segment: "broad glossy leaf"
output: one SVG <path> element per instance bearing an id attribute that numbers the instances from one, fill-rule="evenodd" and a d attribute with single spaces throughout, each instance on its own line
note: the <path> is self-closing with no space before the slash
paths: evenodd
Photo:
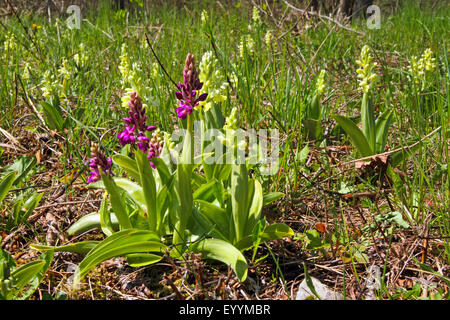
<path id="1" fill-rule="evenodd" d="M 269 192 L 271 193 L 264 194 L 263 197 L 263 206 L 267 205 L 276 201 L 280 199 L 285 196 L 285 194 L 280 192 Z"/>
<path id="2" fill-rule="evenodd" d="M 257 180 L 250 180 L 249 185 L 248 183 L 249 188 L 249 192 L 248 196 L 249 204 L 248 208 L 247 219 L 245 227 L 245 232 L 242 236 L 246 236 L 252 233 L 253 229 L 260 219 L 260 217 L 263 205 L 263 193 L 261 185 Z"/>
<path id="3" fill-rule="evenodd" d="M 16 174 L 18 174 L 14 171 L 5 175 L 3 179 L 0 182 L 0 205 L 8 193 L 12 186 L 15 180 Z"/>
<path id="4" fill-rule="evenodd" d="M 362 131 L 368 142 L 371 150 L 375 151 L 375 140 L 376 130 L 374 116 L 374 110 L 372 101 L 370 93 L 364 93 L 363 95 L 361 107 L 361 119 Z"/>
<path id="5" fill-rule="evenodd" d="M 202 185 L 194 192 L 193 197 L 194 200 L 203 200 L 207 201 L 210 200 L 214 192 L 214 187 L 217 182 L 218 184 L 217 180 L 214 179 Z"/>
<path id="6" fill-rule="evenodd" d="M 247 169 L 245 164 L 232 164 L 231 181 L 231 195 L 232 211 L 233 221 L 235 226 L 236 242 L 238 242 L 245 236 L 246 224 L 248 216 L 248 180 L 248 176 Z"/>
<path id="7" fill-rule="evenodd" d="M 8 171 L 16 171 L 17 173 L 16 177 L 14 181 L 13 185 L 18 185 L 28 174 L 36 165 L 37 161 L 35 156 L 23 156 L 17 159 L 16 159 L 12 165 L 6 167 L 5 170 Z"/>
<path id="8" fill-rule="evenodd" d="M 26 221 L 31 214 L 37 206 L 39 203 L 43 195 L 43 193 L 33 193 L 33 195 L 29 198 L 27 199 L 23 205 L 23 209 L 27 210 L 26 211 L 26 213 L 21 217 L 23 222 Z"/>
<path id="9" fill-rule="evenodd" d="M 76 285 L 80 280 L 83 277 L 97 265 L 101 262 L 114 257 L 127 255 L 134 253 L 138 253 L 157 252 L 162 254 L 166 246 L 159 241 L 159 237 L 153 232 L 145 230 L 130 229 L 120 231 L 112 235 L 101 242 L 88 253 L 85 258 L 80 264 L 75 272 L 74 285 Z"/>
<path id="10" fill-rule="evenodd" d="M 170 185 L 171 181 L 173 178 L 169 168 L 163 160 L 164 159 L 158 158 L 152 158 L 152 162 L 155 166 L 163 185 Z"/>
<path id="11" fill-rule="evenodd" d="M 229 239 L 229 231 L 231 221 L 225 210 L 213 204 L 206 201 L 200 200 L 194 200 L 197 207 L 199 214 L 205 219 L 207 224 L 205 229 L 205 233 L 209 233 L 211 231 L 217 232 L 220 237 L 225 240 L 232 242 L 232 239 Z"/>
<path id="12" fill-rule="evenodd" d="M 73 224 L 67 231 L 68 235 L 78 235 L 94 228 L 101 228 L 101 218 L 100 213 L 95 212 L 89 214 L 82 217 Z M 114 213 L 111 213 L 111 225 L 113 228 L 113 230 L 117 230 L 119 226 L 118 221 Z"/>
<path id="13" fill-rule="evenodd" d="M 130 266 L 135 267 L 140 267 L 156 263 L 160 261 L 163 257 L 160 255 L 151 254 L 143 253 L 132 253 L 134 254 L 130 254 L 126 255 L 127 262 Z"/>
<path id="14" fill-rule="evenodd" d="M 290 237 L 294 235 L 293 231 L 290 227 L 285 224 L 281 223 L 275 223 L 267 226 L 261 234 L 261 242 L 264 242 L 279 239 L 286 237 Z M 239 250 L 244 251 L 252 247 L 253 245 L 253 240 L 252 235 L 248 235 L 239 242 L 236 246 Z"/>
<path id="15" fill-rule="evenodd" d="M 62 116 L 60 108 L 57 105 L 48 103 L 49 102 L 42 102 L 41 105 L 44 112 L 44 119 L 46 123 L 46 124 L 51 130 L 55 130 L 55 129 L 60 132 L 63 130 L 64 120 Z"/>
<path id="16" fill-rule="evenodd" d="M 39 272 L 41 272 L 43 268 L 46 263 L 47 262 L 42 260 L 38 260 L 26 264 L 11 272 L 11 277 L 15 278 L 16 279 L 15 286 L 18 290 L 19 289 L 23 287 L 29 283 L 32 278 L 36 276 Z"/>
<path id="17" fill-rule="evenodd" d="M 115 230 L 114 229 L 113 225 L 110 211 L 108 210 L 107 203 L 107 196 L 105 192 L 98 214 L 100 219 L 100 226 L 103 232 L 106 236 L 109 236 L 113 234 Z M 117 218 L 116 220 L 116 227 L 117 225 Z"/>
<path id="18" fill-rule="evenodd" d="M 373 155 L 373 151 L 368 142 L 362 131 L 356 126 L 354 122 L 347 118 L 339 115 L 335 115 L 331 117 L 333 117 L 345 131 L 351 139 L 353 144 L 359 153 L 362 157 L 369 156 Z"/>
<path id="19" fill-rule="evenodd" d="M 235 247 L 229 243 L 222 240 L 216 239 L 205 239 L 200 241 L 193 244 L 191 248 L 194 252 L 202 253 L 202 257 L 220 261 L 230 266 L 233 270 L 241 282 L 245 280 L 247 276 L 248 266 L 245 258 L 241 252 Z"/>
<path id="20" fill-rule="evenodd" d="M 88 253 L 101 242 L 99 241 L 83 241 L 75 243 L 56 247 L 37 244 L 31 244 L 30 247 L 35 250 L 42 252 L 54 251 L 55 252 L 69 252 L 81 254 L 86 254 Z"/>
<path id="21" fill-rule="evenodd" d="M 310 151 L 309 146 L 310 145 L 306 144 L 299 153 L 296 154 L 296 159 L 299 163 L 299 164 L 303 165 L 305 164 L 308 157 Z"/>
<path id="22" fill-rule="evenodd" d="M 390 110 L 386 110 L 381 116 L 377 118 L 376 123 L 376 144 L 375 153 L 383 153 L 386 145 L 387 138 L 392 117 L 392 111 Z"/>
<path id="23" fill-rule="evenodd" d="M 102 180 L 109 195 L 111 205 L 117 219 L 119 223 L 121 229 L 131 229 L 132 227 L 129 217 L 124 204 L 122 198 L 120 191 L 113 179 L 113 178 L 106 175 L 102 174 Z"/>
<path id="24" fill-rule="evenodd" d="M 113 161 L 118 165 L 124 170 L 139 183 L 140 183 L 140 177 L 136 161 L 129 157 L 124 155 L 118 154 L 113 156 L 112 157 Z"/>
<path id="25" fill-rule="evenodd" d="M 158 218 L 156 208 L 156 185 L 153 173 L 153 170 L 145 153 L 138 151 L 136 153 L 136 162 L 138 163 L 138 167 L 139 171 L 141 184 L 147 211 L 149 223 L 149 227 L 151 231 L 156 231 Z"/>

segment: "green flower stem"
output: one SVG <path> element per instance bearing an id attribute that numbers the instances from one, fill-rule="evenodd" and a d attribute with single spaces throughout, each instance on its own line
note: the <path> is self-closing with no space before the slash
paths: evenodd
<path id="1" fill-rule="evenodd" d="M 177 194 L 180 205 L 178 213 L 178 221 L 176 222 L 173 239 L 173 243 L 176 245 L 186 242 L 186 226 L 188 221 L 192 215 L 193 199 L 192 194 L 191 183 L 194 153 L 194 127 L 193 129 L 194 119 L 192 114 L 187 115 L 187 130 L 180 162 L 177 166 Z M 181 253 L 185 251 L 186 247 L 182 246 Z"/>

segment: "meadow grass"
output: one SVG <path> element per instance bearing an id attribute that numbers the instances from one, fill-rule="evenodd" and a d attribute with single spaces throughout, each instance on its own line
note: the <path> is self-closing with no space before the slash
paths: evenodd
<path id="1" fill-rule="evenodd" d="M 450 20 L 450 8 L 443 3 L 437 8 L 420 7 L 413 1 L 408 2 L 391 15 L 382 15 L 381 29 L 368 30 L 363 20 L 354 20 L 351 27 L 366 34 L 362 35 L 340 28 L 328 20 L 308 19 L 290 14 L 281 19 L 285 6 L 275 3 L 272 9 L 279 15 L 271 17 L 269 11 L 261 12 L 262 24 L 258 27 L 251 23 L 252 6 L 243 2 L 241 7 L 220 5 L 212 2 L 192 1 L 185 7 L 165 5 L 119 12 L 102 3 L 98 11 L 82 10 L 81 29 L 68 30 L 63 18 L 49 23 L 47 17 L 26 13 L 21 15 L 21 24 L 14 15 L 3 17 L 0 44 L 13 35 L 15 48 L 9 51 L 1 50 L 2 59 L 0 73 L 1 128 L 19 136 L 25 129 L 39 133 L 47 131 L 33 114 L 29 105 L 33 105 L 40 111 L 39 104 L 44 101 L 42 80 L 45 72 L 52 74 L 62 84 L 61 66 L 66 58 L 72 70 L 65 93 L 60 97 L 63 117 L 68 120 L 66 129 L 58 133 L 63 139 L 57 151 L 63 170 L 55 172 L 58 179 L 85 167 L 91 142 L 99 142 L 107 150 L 122 151 L 116 137 L 120 129 L 122 109 L 121 100 L 124 90 L 119 67 L 122 44 L 126 47 L 131 62 L 139 64 L 144 85 L 150 89 L 153 99 L 147 102 L 149 120 L 167 132 L 183 124 L 175 116 L 176 99 L 173 85 L 157 64 L 145 40 L 147 34 L 163 66 L 175 82 L 181 81 L 181 73 L 187 53 L 193 53 L 199 62 L 204 51 L 214 50 L 228 78 L 236 74 L 239 83 L 232 89 L 228 87 L 227 100 L 220 104 L 224 114 L 228 114 L 235 105 L 239 111 L 239 125 L 244 128 L 276 128 L 281 132 L 280 169 L 277 175 L 262 178 L 266 190 L 285 192 L 287 197 L 272 209 L 278 219 L 292 219 L 291 211 L 311 217 L 310 221 L 324 221 L 324 215 L 333 222 L 333 236 L 354 249 L 359 240 L 348 233 L 351 223 L 343 212 L 350 209 L 355 216 L 359 210 L 366 220 L 361 227 L 371 224 L 374 216 L 394 210 L 412 216 L 411 229 L 416 236 L 432 235 L 437 238 L 427 263 L 434 265 L 436 258 L 448 265 L 450 261 L 450 236 L 448 159 L 450 72 L 448 59 Z M 332 131 L 335 124 L 329 117 L 333 114 L 359 116 L 361 94 L 358 90 L 355 61 L 365 43 L 369 45 L 378 64 L 376 71 L 379 76 L 375 91 L 375 104 L 378 111 L 394 110 L 394 122 L 388 138 L 387 151 L 410 145 L 435 129 L 441 127 L 437 134 L 424 141 L 421 148 L 398 167 L 405 174 L 391 186 L 394 190 L 387 201 L 380 202 L 364 199 L 356 205 L 335 197 L 345 185 L 351 185 L 351 192 L 377 192 L 380 187 L 365 179 L 355 170 L 339 171 L 336 162 L 357 159 L 355 153 L 338 148 L 351 143 L 341 130 Z M 318 74 L 321 69 L 326 70 L 326 93 L 323 100 L 322 124 L 327 133 L 323 141 L 309 142 L 302 131 L 305 109 L 314 90 Z M 428 47 L 433 51 L 437 67 L 429 78 L 427 90 L 421 90 L 408 79 L 408 66 L 413 55 L 420 57 Z M 295 211 L 295 199 L 323 201 L 320 213 L 308 208 L 305 212 Z M 77 69 L 73 60 L 83 42 L 88 62 L 83 69 Z M 210 18 L 207 24 L 212 31 L 213 39 L 207 36 L 200 18 L 202 10 L 206 10 Z M 239 42 L 249 34 L 255 43 L 240 56 Z M 311 158 L 300 161 L 297 154 L 309 143 Z M 296 230 L 300 240 L 314 224 L 303 224 Z M 10 164 L 15 159 L 2 148 L 2 165 Z M 354 276 L 358 279 L 354 257 L 359 251 L 349 249 Z M 270 47 L 265 43 L 264 38 L 269 29 L 275 37 Z M 26 103 L 20 80 L 31 102 Z M 29 66 L 30 76 L 24 80 L 25 66 Z M 337 156 L 330 151 L 334 146 L 337 150 Z M 80 176 L 86 180 L 87 171 Z M 46 171 L 42 163 L 39 170 Z M 277 274 L 281 271 L 277 261 Z M 33 23 L 42 28 L 32 28 Z M 23 25 L 29 29 L 27 36 Z"/>

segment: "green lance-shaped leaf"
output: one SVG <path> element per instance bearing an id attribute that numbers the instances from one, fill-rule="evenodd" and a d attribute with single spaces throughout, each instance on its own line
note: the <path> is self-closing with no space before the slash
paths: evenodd
<path id="1" fill-rule="evenodd" d="M 268 225 L 260 235 L 260 241 L 263 242 L 279 239 L 286 237 L 290 237 L 294 235 L 293 231 L 290 227 L 285 224 L 281 223 L 275 223 L 275 224 Z M 253 235 L 249 235 L 240 240 L 236 245 L 239 250 L 244 251 L 252 247 L 253 245 Z"/>
<path id="2" fill-rule="evenodd" d="M 5 176 L 0 182 L 0 205 L 8 193 L 12 186 L 15 180 L 16 174 L 18 174 L 14 171 L 5 175 Z"/>
<path id="3" fill-rule="evenodd" d="M 215 189 L 214 190 L 215 185 L 220 183 L 215 179 L 213 179 L 206 183 L 201 185 L 194 193 L 193 195 L 193 199 L 195 200 L 199 199 L 200 200 L 206 200 L 206 201 L 211 198 L 211 197 L 214 193 Z"/>
<path id="4" fill-rule="evenodd" d="M 375 153 L 383 153 L 386 145 L 387 138 L 392 117 L 392 111 L 390 110 L 386 110 L 383 114 L 378 117 L 375 123 L 376 129 L 376 140 Z"/>
<path id="5" fill-rule="evenodd" d="M 247 219 L 245 229 L 243 236 L 246 236 L 252 233 L 255 226 L 259 221 L 263 205 L 263 193 L 261 184 L 256 180 L 252 180 L 249 185 Z"/>
<path id="6" fill-rule="evenodd" d="M 136 161 L 129 157 L 124 155 L 119 154 L 112 156 L 112 159 L 118 166 L 124 170 L 139 183 L 140 183 L 140 176 Z"/>
<path id="7" fill-rule="evenodd" d="M 321 116 L 321 109 L 320 100 L 320 96 L 316 94 L 316 95 L 313 96 L 311 103 L 308 110 L 308 118 L 311 119 L 316 120 L 320 120 Z"/>
<path id="8" fill-rule="evenodd" d="M 79 265 L 75 273 L 74 282 L 74 286 L 76 286 L 82 278 L 98 264 L 108 259 L 119 256 L 125 256 L 129 254 L 155 252 L 162 254 L 165 250 L 166 246 L 160 242 L 157 234 L 153 232 L 145 230 L 129 229 L 115 233 L 101 242 L 90 251 Z"/>
<path id="9" fill-rule="evenodd" d="M 99 214 L 100 226 L 102 230 L 105 235 L 109 236 L 113 234 L 115 230 L 114 229 L 110 211 L 108 210 L 107 203 L 107 196 L 105 192 L 98 214 Z M 117 223 L 117 218 L 116 221 Z"/>
<path id="10" fill-rule="evenodd" d="M 121 193 L 118 187 L 114 181 L 112 177 L 108 176 L 109 175 L 102 174 L 102 180 L 109 195 L 112 208 L 116 216 L 119 223 L 121 229 L 131 229 L 132 227 L 128 214 L 126 210 L 125 205 L 122 200 Z"/>
<path id="11" fill-rule="evenodd" d="M 15 284 L 16 291 L 17 290 L 19 290 L 29 283 L 38 273 L 42 271 L 43 267 L 47 264 L 45 260 L 38 260 L 26 264 L 17 269 L 12 272 L 11 273 L 11 277 L 16 279 Z"/>
<path id="12" fill-rule="evenodd" d="M 229 234 L 230 227 L 231 223 L 230 218 L 224 209 L 217 206 L 209 202 L 201 200 L 196 200 L 195 202 L 198 208 L 198 212 L 203 220 L 199 222 L 204 226 L 204 232 L 208 233 L 212 231 L 215 235 L 231 243 L 233 239 L 230 239 Z"/>
<path id="13" fill-rule="evenodd" d="M 103 232 L 102 221 L 103 218 L 104 227 L 109 229 L 113 232 L 119 230 L 119 224 L 117 219 L 114 213 L 110 213 L 110 220 L 109 222 L 105 212 L 102 211 L 103 201 L 99 212 L 94 212 L 86 215 L 82 217 L 69 227 L 67 231 L 68 235 L 72 236 L 74 235 L 78 235 L 85 232 L 95 228 L 102 228 Z M 105 215 L 102 219 L 101 215 L 103 214 Z"/>
<path id="14" fill-rule="evenodd" d="M 374 110 L 372 100 L 369 93 L 365 92 L 363 95 L 361 107 L 361 117 L 362 131 L 368 142 L 371 150 L 375 151 L 375 138 L 376 132 L 374 116 Z"/>
<path id="15" fill-rule="evenodd" d="M 43 193 L 33 193 L 31 197 L 26 200 L 26 202 L 24 203 L 22 208 L 26 210 L 25 214 L 24 214 L 21 216 L 22 222 L 25 222 L 35 209 L 39 203 L 43 195 Z"/>
<path id="16" fill-rule="evenodd" d="M 271 193 L 264 194 L 263 197 L 263 206 L 270 204 L 280 199 L 285 196 L 285 194 L 281 192 L 269 192 Z"/>
<path id="17" fill-rule="evenodd" d="M 177 177 L 176 192 L 180 205 L 178 212 L 178 220 L 175 226 L 173 239 L 173 243 L 177 245 L 186 242 L 187 240 L 185 236 L 187 223 L 192 215 L 193 198 L 191 184 L 193 165 L 194 154 L 193 145 L 193 115 L 188 115 L 187 120 L 187 128 L 186 135 L 184 139 L 183 148 L 180 162 L 177 166 L 176 179 Z M 179 252 L 184 252 L 182 248 Z"/>
<path id="18" fill-rule="evenodd" d="M 246 167 L 246 164 L 232 164 L 231 181 L 231 194 L 232 214 L 234 222 L 235 230 L 235 237 L 236 235 L 235 243 L 239 242 L 245 235 L 245 231 L 248 214 L 247 207 L 248 209 L 248 175 Z"/>
<path id="19" fill-rule="evenodd" d="M 5 168 L 7 172 L 12 171 L 16 171 L 17 173 L 13 185 L 18 185 L 23 179 L 27 177 L 28 173 L 36 166 L 37 161 L 35 156 L 23 156 L 17 159 L 16 159 L 12 165 L 8 166 Z"/>
<path id="20" fill-rule="evenodd" d="M 219 239 L 205 239 L 200 241 L 193 244 L 191 248 L 194 252 L 202 253 L 202 257 L 220 261 L 230 266 L 233 270 L 240 281 L 242 282 L 246 279 L 247 275 L 248 267 L 246 260 L 242 253 L 235 247 L 229 243 Z"/>
<path id="21" fill-rule="evenodd" d="M 339 115 L 335 115 L 331 117 L 333 117 L 340 125 L 350 137 L 353 144 L 357 150 L 360 156 L 364 157 L 373 155 L 374 153 L 362 131 L 358 128 L 354 122 L 347 118 Z"/>
<path id="22" fill-rule="evenodd" d="M 63 130 L 64 122 L 59 104 L 44 102 L 42 102 L 41 105 L 44 112 L 44 119 L 46 123 L 46 124 L 50 129 L 55 130 L 55 129 L 60 132 Z"/>
<path id="23" fill-rule="evenodd" d="M 173 180 L 173 176 L 170 171 L 170 169 L 167 165 L 162 158 L 152 158 L 152 163 L 156 166 L 156 170 L 157 170 L 160 177 L 163 185 L 171 186 Z"/>
<path id="24" fill-rule="evenodd" d="M 309 106 L 307 110 L 307 117 L 304 121 L 307 136 L 310 139 L 316 140 L 316 139 L 320 138 L 321 132 L 321 110 L 320 95 L 314 95 Z"/>
<path id="25" fill-rule="evenodd" d="M 150 231 L 157 231 L 158 222 L 161 220 L 157 215 L 156 208 L 156 185 L 155 180 L 153 174 L 153 170 L 146 155 L 142 152 L 138 151 L 136 153 L 136 163 L 137 161 L 140 177 L 140 179 L 144 195 L 144 198 L 147 210 Z"/>
<path id="26" fill-rule="evenodd" d="M 147 253 L 132 253 L 134 254 L 130 254 L 126 255 L 127 262 L 130 266 L 135 267 L 140 267 L 152 264 L 159 262 L 162 258 L 162 256 L 160 255 L 151 254 Z"/>
<path id="27" fill-rule="evenodd" d="M 87 254 L 95 247 L 101 242 L 99 241 L 93 241 L 89 240 L 91 241 L 83 241 L 71 244 L 56 247 L 37 244 L 31 244 L 30 247 L 35 250 L 42 252 L 54 251 L 55 252 L 68 252 L 82 254 Z"/>

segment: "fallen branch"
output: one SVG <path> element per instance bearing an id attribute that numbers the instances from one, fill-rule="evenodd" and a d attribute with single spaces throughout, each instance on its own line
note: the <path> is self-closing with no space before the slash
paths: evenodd
<path id="1" fill-rule="evenodd" d="M 287 6 L 291 8 L 295 11 L 296 11 L 300 12 L 304 14 L 306 13 L 309 15 L 314 15 L 319 17 L 320 18 L 328 20 L 332 22 L 338 26 L 339 27 L 348 31 L 350 31 L 361 35 L 365 35 L 365 33 L 360 31 L 355 30 L 349 27 L 343 25 L 339 22 L 337 20 L 333 19 L 330 17 L 311 11 L 300 9 L 294 6 L 285 0 L 283 0 Z"/>

